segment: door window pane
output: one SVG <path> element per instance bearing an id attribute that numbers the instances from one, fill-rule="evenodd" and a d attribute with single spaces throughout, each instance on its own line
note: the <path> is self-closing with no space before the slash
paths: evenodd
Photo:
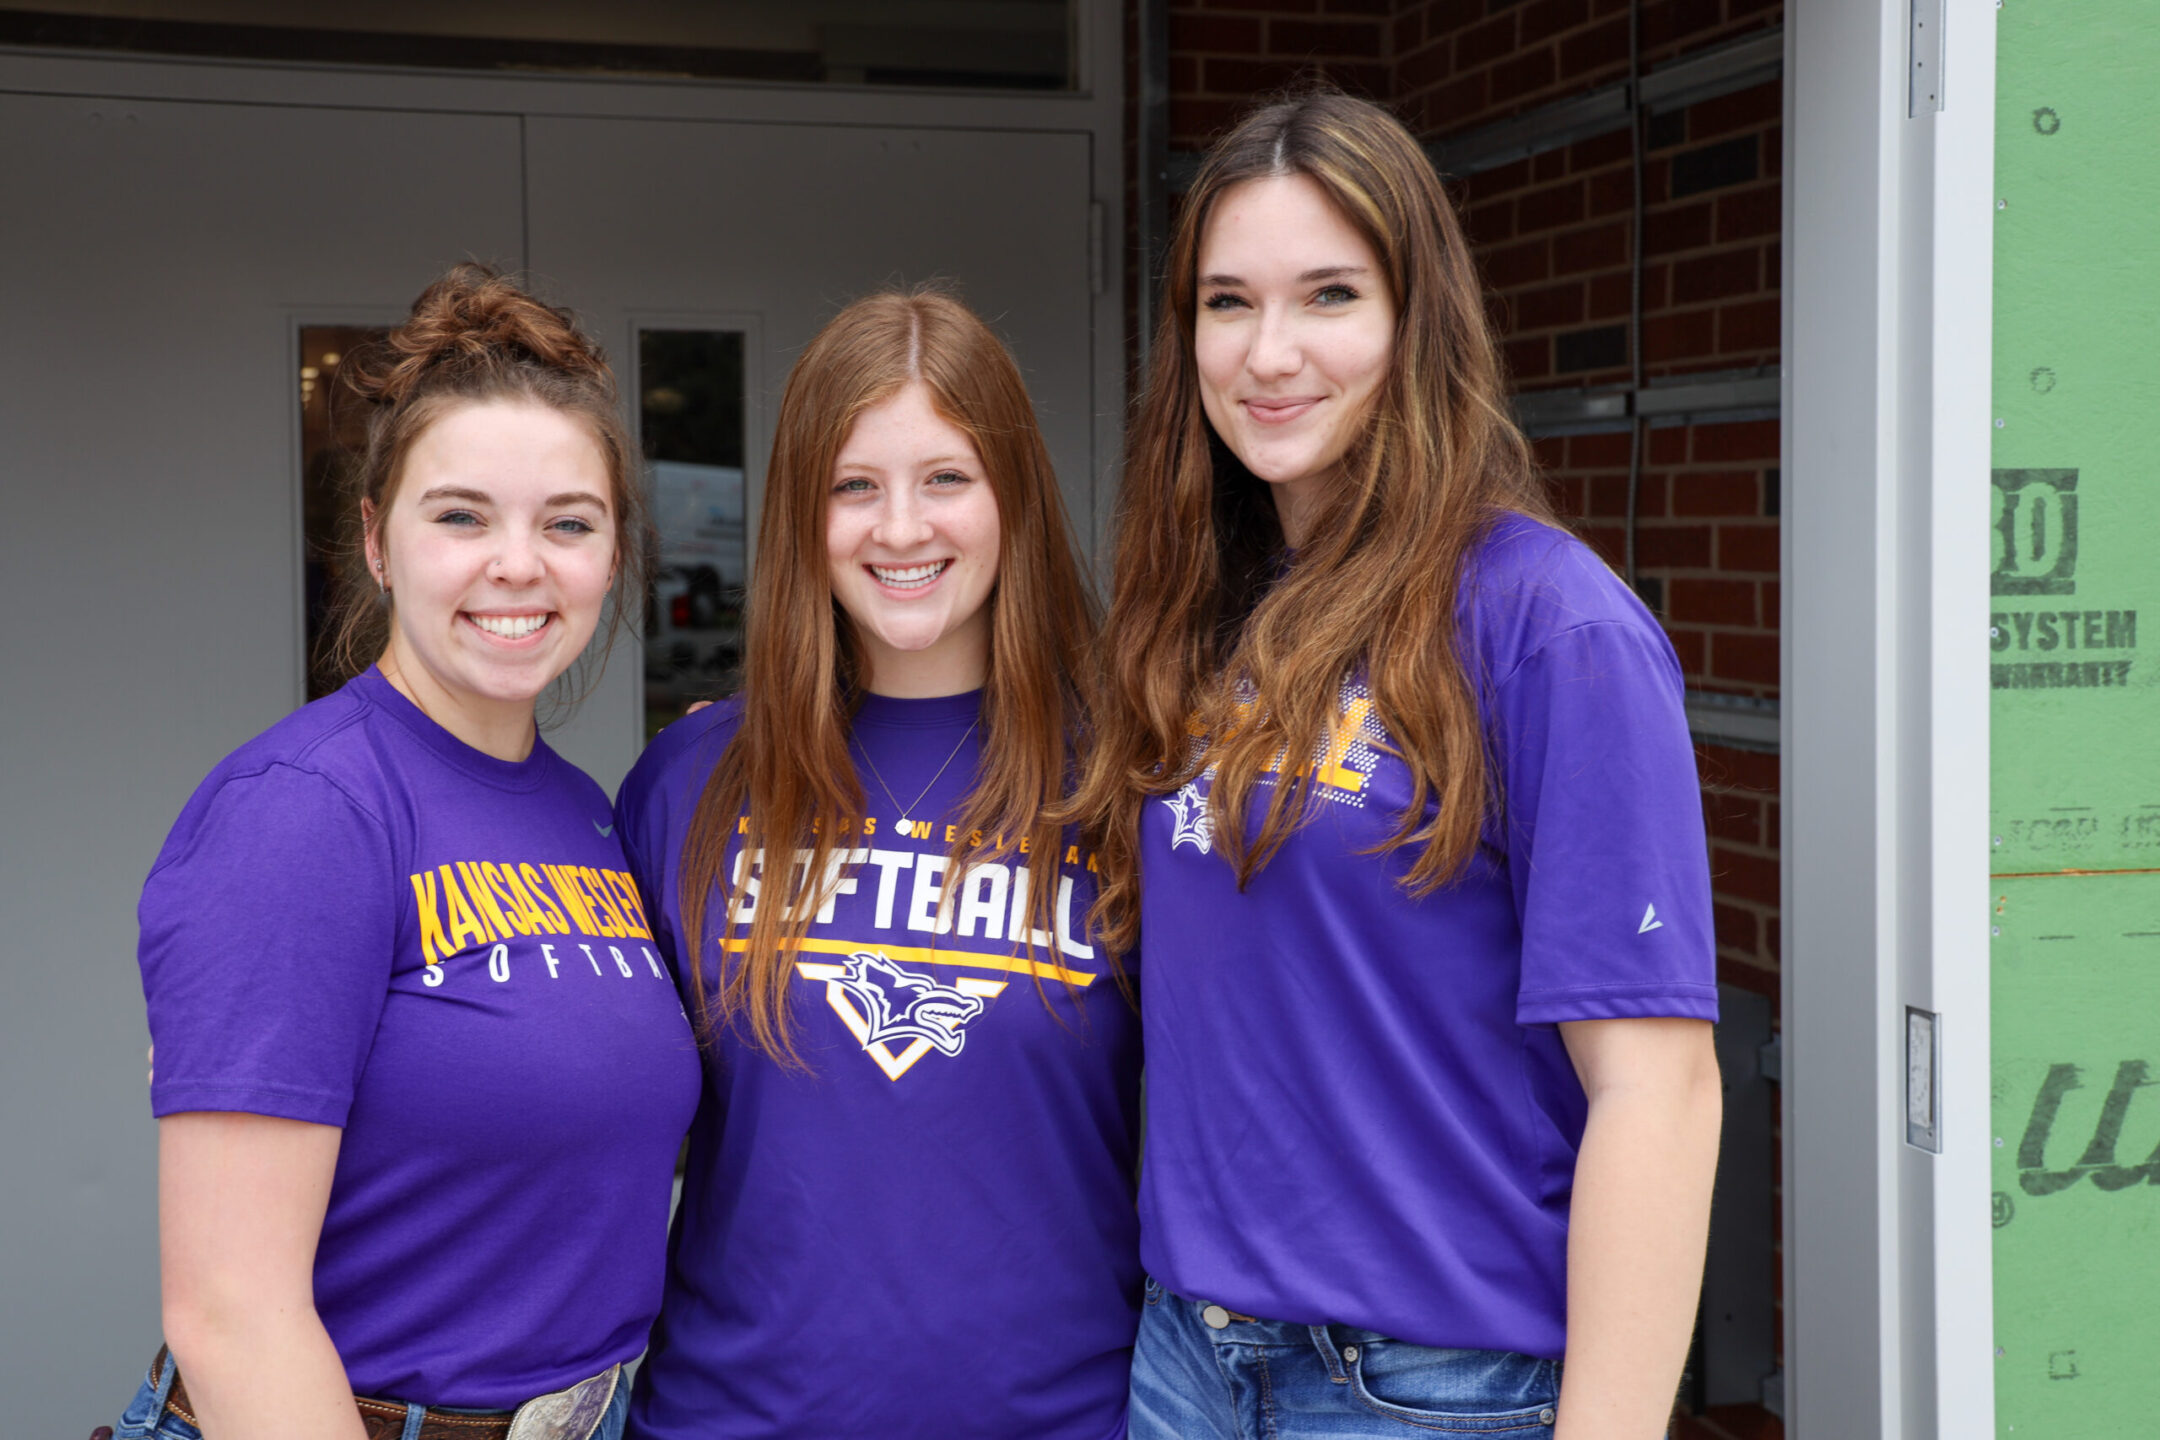
<path id="1" fill-rule="evenodd" d="M 649 469 L 653 517 L 660 541 L 655 580 L 644 627 L 644 690 L 647 738 L 684 713 L 689 703 L 731 694 L 740 684 L 743 596 L 747 573 L 743 337 L 739 332 L 648 329 L 639 333 L 640 434 Z"/>
<path id="2" fill-rule="evenodd" d="M 350 466 L 365 442 L 367 405 L 335 382 L 344 357 L 387 332 L 377 327 L 309 326 L 300 328 L 297 363 L 301 412 L 305 622 L 308 700 L 334 691 L 339 682 L 326 670 L 320 648 L 327 625 L 330 602 L 348 565 L 356 562 L 345 551 L 357 533 L 349 528 L 354 500 L 349 487 Z"/>

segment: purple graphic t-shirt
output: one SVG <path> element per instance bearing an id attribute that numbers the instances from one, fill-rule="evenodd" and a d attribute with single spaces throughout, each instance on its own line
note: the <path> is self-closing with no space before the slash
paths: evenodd
<path id="1" fill-rule="evenodd" d="M 357 1392 L 434 1405 L 505 1409 L 637 1356 L 660 1301 L 672 1162 L 699 1092 L 695 1043 L 625 862 L 603 791 L 538 740 L 526 761 L 501 761 L 462 744 L 372 671 L 272 727 L 219 764 L 183 810 L 146 884 L 140 907 L 140 960 L 155 1052 L 153 1112 L 240 1111 L 344 1127 L 314 1274 L 315 1303 Z"/>
<path id="2" fill-rule="evenodd" d="M 793 1032 L 808 1073 L 788 1072 L 724 1028 L 710 1057 L 671 1249 L 666 1301 L 633 1401 L 629 1433 L 652 1440 L 730 1440 L 734 1437 L 916 1436 L 1098 1440 L 1121 1436 L 1140 1287 L 1132 1173 L 1137 1135 L 1138 1021 L 1082 925 L 1094 896 L 1092 856 L 1078 848 L 975 865 L 940 903 L 951 833 L 980 756 L 979 694 L 936 699 L 866 698 L 852 728 L 869 813 L 843 856 L 794 966 Z M 689 976 L 676 884 L 683 841 L 700 792 L 741 719 L 733 700 L 675 723 L 648 748 L 617 799 L 627 849 L 662 942 Z M 1036 886 L 1056 887 L 1055 926 L 1027 943 L 1019 936 Z M 716 892 L 705 930 L 717 936 L 726 913 Z M 764 860 L 750 878 L 781 873 Z"/>
<path id="3" fill-rule="evenodd" d="M 1563 1355 L 1568 1204 L 1587 1105 L 1555 1025 L 1561 1021 L 1650 1016 L 1715 1019 L 1714 955 L 1703 822 L 1678 664 L 1661 630 L 1624 585 L 1577 540 L 1524 519 L 1507 518 L 1473 551 L 1459 608 L 1463 652 L 1477 680 L 1505 806 L 1462 879 L 1420 900 L 1399 889 L 1409 853 L 1370 854 L 1396 827 L 1411 787 L 1360 675 L 1343 683 L 1340 729 L 1315 745 L 1312 818 L 1240 892 L 1214 845 L 1207 777 L 1143 806 L 1141 850 L 1149 1125 L 1141 1193 L 1144 1263 L 1168 1289 L 1273 1320 L 1354 1325 L 1422 1345 Z M 1255 832 L 1268 794 L 1264 780 L 1250 810 Z"/>

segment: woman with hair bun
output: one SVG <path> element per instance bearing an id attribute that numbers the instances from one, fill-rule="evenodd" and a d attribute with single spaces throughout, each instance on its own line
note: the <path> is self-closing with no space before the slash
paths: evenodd
<path id="1" fill-rule="evenodd" d="M 154 1043 L 164 1332 L 167 1340 L 117 1434 L 222 1440 L 501 1439 L 511 1433 L 611 1440 L 628 1406 L 620 1365 L 638 1355 L 660 1298 L 672 1160 L 697 1098 L 695 1046 L 598 787 L 537 736 L 534 703 L 585 651 L 606 609 L 631 614 L 643 587 L 646 528 L 634 457 L 604 360 L 568 318 L 483 267 L 462 265 L 431 286 L 387 342 L 344 367 L 371 411 L 354 504 L 360 566 L 338 609 L 332 648 L 350 679 L 226 757 L 183 809 L 141 896 L 140 962 Z"/>
<path id="2" fill-rule="evenodd" d="M 643 1440 L 913 1436 L 1103 1440 L 1122 1434 L 1140 1284 L 1131 1180 L 1137 1127 L 1138 1025 L 1108 958 L 1085 933 L 1094 861 L 1046 812 L 1064 794 L 1094 621 L 1052 470 L 1017 366 L 984 323 L 951 297 L 920 292 L 871 296 L 841 310 L 800 355 L 780 404 L 748 605 L 745 685 L 739 695 L 675 723 L 647 749 L 617 799 L 626 848 L 707 1039 L 706 1091 L 692 1135 L 662 1314 L 637 1385 L 629 1432 Z"/>
<path id="3" fill-rule="evenodd" d="M 1478 279 L 1448 197 L 1416 140 L 1377 106 L 1322 92 L 1258 109 L 1212 147 L 1186 197 L 1169 251 L 1155 362 L 1129 438 L 1104 651 L 1108 675 L 1076 810 L 1101 841 L 1102 937 L 1113 947 L 1146 940 L 1142 993 L 1150 1101 L 1140 1205 L 1148 1289 L 1134 1365 L 1135 1437 L 1323 1437 L 1431 1432 L 1642 1440 L 1663 1434 L 1693 1327 L 1719 1126 L 1714 957 L 1702 819 L 1678 663 L 1657 623 L 1613 572 L 1557 525 L 1508 406 Z"/>

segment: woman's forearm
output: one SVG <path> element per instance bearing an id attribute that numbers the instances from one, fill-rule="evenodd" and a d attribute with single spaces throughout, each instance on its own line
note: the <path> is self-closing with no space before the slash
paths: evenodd
<path id="1" fill-rule="evenodd" d="M 217 1314 L 214 1307 L 193 1316 L 168 1305 L 165 1319 L 167 1340 L 184 1378 L 191 1407 L 207 1440 L 364 1440 L 365 1433 L 340 1357 L 318 1316 L 309 1308 L 302 1313 Z"/>
<path id="2" fill-rule="evenodd" d="M 1721 1090 L 1707 1024 L 1671 1021 L 1700 1031 L 1640 1045 L 1584 1070 L 1591 1105 L 1576 1168 L 1570 1220 L 1566 1352 L 1555 1440 L 1655 1440 L 1665 1434 L 1691 1337 L 1699 1295 L 1720 1128 Z"/>
<path id="3" fill-rule="evenodd" d="M 169 1116 L 158 1123 L 163 1328 L 206 1440 L 365 1440 L 341 1358 L 313 1305 L 312 1265 L 342 1136 L 334 1127 L 240 1113 L 200 1112 Z"/>

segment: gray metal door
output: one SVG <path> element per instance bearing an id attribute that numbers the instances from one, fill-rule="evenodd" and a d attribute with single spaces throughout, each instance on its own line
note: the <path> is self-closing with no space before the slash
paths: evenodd
<path id="1" fill-rule="evenodd" d="M 0 1377 L 11 1435 L 78 1435 L 115 1417 L 158 1341 L 153 1135 L 144 1092 L 142 1003 L 134 964 L 134 899 L 163 835 L 193 786 L 225 752 L 290 711 L 302 699 L 295 324 L 310 319 L 395 315 L 431 271 L 469 254 L 515 261 L 520 253 L 519 125 L 516 119 L 0 95 L 0 456 L 10 542 L 0 584 L 10 622 L 0 630 L 0 912 L 7 920 L 0 980 Z"/>

